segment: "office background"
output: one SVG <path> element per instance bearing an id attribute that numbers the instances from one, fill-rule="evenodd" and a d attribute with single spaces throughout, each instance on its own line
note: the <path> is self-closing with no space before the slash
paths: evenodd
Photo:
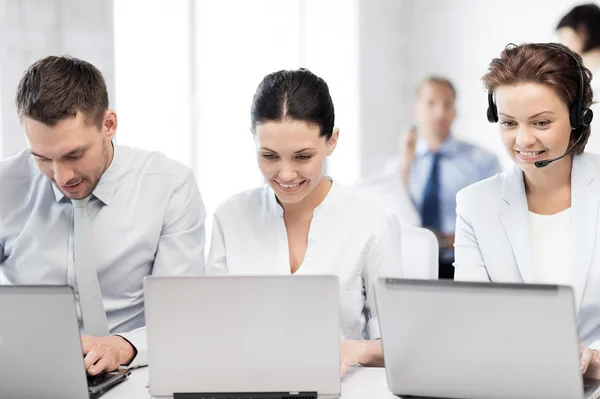
<path id="1" fill-rule="evenodd" d="M 265 74 L 278 69 L 308 67 L 329 83 L 336 108 L 337 124 L 341 129 L 341 140 L 328 165 L 328 173 L 345 185 L 381 172 L 387 161 L 396 154 L 398 134 L 411 122 L 413 88 L 426 75 L 433 73 L 449 77 L 456 84 L 458 114 L 453 133 L 458 137 L 480 145 L 497 154 L 506 167 L 510 162 L 501 147 L 496 127 L 485 120 L 486 96 L 480 79 L 490 61 L 510 42 L 557 41 L 554 29 L 560 17 L 581 0 L 506 0 L 502 2 L 473 0 L 114 0 L 0 0 L 0 156 L 7 157 L 27 147 L 13 104 L 16 85 L 24 69 L 35 60 L 50 54 L 70 54 L 91 62 L 101 69 L 109 85 L 111 105 L 120 116 L 116 142 L 162 152 L 194 168 L 209 215 L 228 196 L 261 183 L 249 127 L 249 109 L 254 89 Z"/>

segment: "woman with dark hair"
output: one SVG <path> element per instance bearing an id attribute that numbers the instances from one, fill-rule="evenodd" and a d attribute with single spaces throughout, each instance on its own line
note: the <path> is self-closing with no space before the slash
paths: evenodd
<path id="1" fill-rule="evenodd" d="M 600 7 L 596 4 L 590 3 L 575 7 L 562 17 L 557 26 L 557 30 L 561 43 L 568 47 L 582 57 L 583 63 L 587 68 L 594 72 L 600 69 Z"/>
<path id="2" fill-rule="evenodd" d="M 594 103 L 598 103 L 600 99 L 600 8 L 597 4 L 591 3 L 576 6 L 561 18 L 556 28 L 558 33 L 560 42 L 581 56 L 584 66 L 592 72 L 592 79 L 591 83 L 594 96 Z M 595 136 L 589 139 L 587 150 L 593 152 L 600 153 L 600 136 Z M 600 115 L 600 108 L 595 105 L 591 107 Z"/>
<path id="3" fill-rule="evenodd" d="M 575 302 L 579 317 L 579 336 L 582 354 L 582 371 L 589 377 L 600 377 L 600 359 L 596 350 L 600 348 L 600 174 L 600 155 L 583 152 L 590 133 L 592 91 L 590 85 L 591 74 L 582 64 L 581 57 L 561 44 L 537 44 L 509 45 L 498 58 L 493 59 L 483 80 L 488 93 L 488 120 L 499 125 L 501 140 L 515 164 L 512 169 L 470 186 L 458 193 L 455 251 L 456 280 L 539 283 L 569 285 L 573 287 Z"/>
<path id="4" fill-rule="evenodd" d="M 215 212 L 210 253 L 207 265 L 207 274 L 333 274 L 338 276 L 340 285 L 342 375 L 350 365 L 383 365 L 382 352 L 372 286 L 373 279 L 387 269 L 397 275 L 399 256 L 393 252 L 399 247 L 399 233 L 392 220 L 380 208 L 355 194 L 323 174 L 325 159 L 333 153 L 338 141 L 339 129 L 334 127 L 334 108 L 328 87 L 324 80 L 305 69 L 274 72 L 266 76 L 256 90 L 251 109 L 251 131 L 255 138 L 258 166 L 267 184 L 262 188 L 244 192 L 225 201 Z"/>

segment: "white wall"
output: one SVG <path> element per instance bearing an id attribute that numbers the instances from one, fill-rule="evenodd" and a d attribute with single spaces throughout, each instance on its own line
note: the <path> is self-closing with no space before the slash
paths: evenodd
<path id="1" fill-rule="evenodd" d="M 16 113 L 14 100 L 17 84 L 25 69 L 37 59 L 50 55 L 61 55 L 68 54 L 91 62 L 101 70 L 106 78 L 111 102 L 114 97 L 114 63 L 112 1 L 104 0 L 0 0 L 0 58 L 1 62 L 0 79 L 0 158 L 14 154 L 27 146 Z"/>
<path id="2" fill-rule="evenodd" d="M 414 82 L 409 72 L 411 59 L 406 56 L 412 41 L 417 39 L 410 32 L 413 3 L 419 0 L 359 0 L 359 23 L 357 35 L 359 39 L 359 80 L 360 148 L 361 176 L 367 176 L 381 172 L 388 158 L 396 152 L 398 133 L 411 114 L 409 109 L 410 95 Z"/>
<path id="3" fill-rule="evenodd" d="M 562 16 L 581 1 L 567 0 L 506 0 L 501 2 L 474 0 L 414 0 L 412 5 L 410 33 L 411 41 L 404 61 L 408 64 L 408 79 L 416 84 L 425 76 L 432 73 L 448 76 L 456 85 L 458 92 L 457 104 L 458 114 L 454 127 L 456 136 L 480 145 L 498 154 L 505 167 L 511 162 L 500 143 L 497 125 L 490 124 L 486 119 L 487 97 L 481 79 L 493 57 L 498 57 L 507 43 L 540 42 L 556 41 L 555 27 Z"/>
<path id="4" fill-rule="evenodd" d="M 416 84 L 426 75 L 433 73 L 445 75 L 454 81 L 458 90 L 458 115 L 454 130 L 457 136 L 495 151 L 505 163 L 507 159 L 500 147 L 497 128 L 485 120 L 486 96 L 480 80 L 490 60 L 498 55 L 508 42 L 555 40 L 554 27 L 562 15 L 579 2 L 572 0 L 508 0 L 501 2 L 470 0 L 352 0 L 343 8 L 339 0 L 294 0 L 302 19 L 292 24 L 304 49 L 302 56 L 288 66 L 306 65 L 325 77 L 331 87 L 338 110 L 338 121 L 342 129 L 340 146 L 330 163 L 330 172 L 346 183 L 380 171 L 389 157 L 396 155 L 397 138 L 403 127 L 411 123 L 412 92 Z M 202 143 L 202 137 L 190 137 L 190 131 L 197 131 L 202 113 L 197 104 L 203 80 L 191 70 L 191 51 L 202 43 L 189 42 L 189 1 L 179 1 L 167 8 L 154 8 L 155 14 L 141 13 L 139 18 L 114 21 L 118 39 L 116 62 L 123 73 L 120 85 L 129 87 L 129 94 L 119 95 L 119 104 L 112 103 L 121 113 L 121 126 L 117 140 L 124 143 L 161 150 L 198 170 L 204 165 L 196 150 Z M 107 79 L 111 101 L 115 94 L 112 0 L 0 0 L 0 156 L 8 156 L 25 147 L 22 131 L 15 116 L 14 99 L 16 85 L 24 69 L 32 62 L 45 55 L 68 53 L 89 60 L 100 68 Z M 115 7 L 135 9 L 147 3 L 141 0 L 118 0 Z M 242 36 L 247 29 L 259 29 L 251 25 L 231 27 L 229 31 Z M 156 27 L 165 27 L 169 20 L 185 21 L 167 32 Z M 131 112 L 136 101 L 144 104 L 143 112 Z M 158 112 L 163 115 L 161 124 L 153 121 Z M 203 61 L 200 56 L 196 60 L 196 66 Z M 154 82 L 156 75 L 165 78 Z"/>

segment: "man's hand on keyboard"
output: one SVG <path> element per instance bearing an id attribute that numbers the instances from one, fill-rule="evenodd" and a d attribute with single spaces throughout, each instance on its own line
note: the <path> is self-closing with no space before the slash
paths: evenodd
<path id="1" fill-rule="evenodd" d="M 83 335 L 82 338 L 82 345 L 84 356 L 85 367 L 89 375 L 97 375 L 104 371 L 108 372 L 116 370 L 122 365 L 130 363 L 134 355 L 135 351 L 129 342 L 120 336 L 95 337 Z"/>
<path id="2" fill-rule="evenodd" d="M 591 349 L 580 345 L 581 363 L 581 370 L 584 375 L 589 378 L 596 379 L 600 379 L 600 352 Z"/>

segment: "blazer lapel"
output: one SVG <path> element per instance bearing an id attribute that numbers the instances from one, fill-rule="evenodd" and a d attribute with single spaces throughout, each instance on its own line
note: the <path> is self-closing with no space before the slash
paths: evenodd
<path id="1" fill-rule="evenodd" d="M 571 246 L 572 272 L 572 281 L 577 309 L 579 307 L 583 297 L 595 247 L 598 222 L 598 209 L 600 205 L 600 183 L 596 177 L 596 167 L 585 154 L 573 156 L 573 164 L 571 176 L 571 210 L 570 214 Z"/>
<path id="2" fill-rule="evenodd" d="M 503 183 L 502 192 L 502 198 L 505 203 L 499 213 L 500 218 L 513 251 L 517 265 L 524 282 L 534 282 L 535 274 L 532 247 L 533 249 L 528 207 L 522 172 L 518 167 L 514 166 L 510 172 L 506 174 L 506 178 Z"/>

